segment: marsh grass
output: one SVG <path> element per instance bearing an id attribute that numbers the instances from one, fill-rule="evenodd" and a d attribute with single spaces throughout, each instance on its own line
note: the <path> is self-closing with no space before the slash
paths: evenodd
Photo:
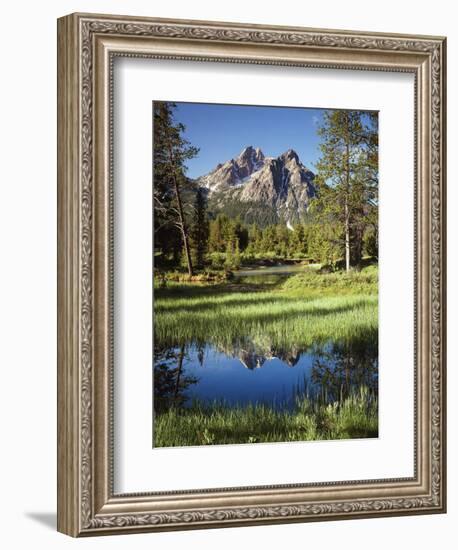
<path id="1" fill-rule="evenodd" d="M 290 277 L 281 284 L 268 287 L 264 285 L 210 284 L 206 285 L 176 284 L 168 288 L 156 288 L 154 307 L 154 340 L 164 346 L 175 346 L 183 342 L 208 343 L 218 346 L 229 346 L 238 341 L 249 338 L 253 342 L 268 340 L 274 346 L 298 346 L 305 347 L 328 341 L 343 341 L 359 340 L 376 341 L 378 328 L 377 271 L 371 268 L 348 274 L 317 274 L 312 270 Z"/>
<path id="2" fill-rule="evenodd" d="M 156 416 L 154 426 L 154 447 L 163 447 L 201 445 L 329 440 L 378 437 L 378 400 L 364 387 L 340 402 L 328 403 L 320 399 L 307 397 L 297 397 L 293 409 L 287 410 L 278 410 L 263 404 L 254 404 L 243 407 L 229 407 L 221 403 L 204 404 L 196 402 L 189 408 L 172 408 L 166 412 Z"/>
<path id="3" fill-rule="evenodd" d="M 376 293 L 378 282 L 378 267 L 375 265 L 370 265 L 360 270 L 353 270 L 349 272 L 343 271 L 339 271 L 328 273 L 322 273 L 314 269 L 310 266 L 301 273 L 287 279 L 282 285 L 283 289 L 290 290 L 298 289 L 302 290 L 306 289 L 311 290 L 321 290 L 325 292 L 329 290 L 342 292 L 349 291 L 353 293 L 363 292 L 368 293 Z"/>

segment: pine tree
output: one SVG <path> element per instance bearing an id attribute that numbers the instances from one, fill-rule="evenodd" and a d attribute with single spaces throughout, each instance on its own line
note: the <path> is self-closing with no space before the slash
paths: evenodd
<path id="1" fill-rule="evenodd" d="M 185 173 L 185 161 L 194 157 L 198 154 L 198 149 L 192 146 L 183 136 L 185 129 L 184 125 L 175 121 L 174 116 L 175 104 L 168 102 L 155 102 L 153 107 L 154 117 L 154 189 L 153 194 L 155 222 L 155 229 L 158 229 L 156 225 L 156 217 L 158 223 L 166 223 L 174 225 L 180 232 L 189 275 L 193 275 L 193 269 L 189 241 L 189 232 L 184 210 L 182 194 L 188 183 Z"/>
<path id="2" fill-rule="evenodd" d="M 239 241 L 237 238 L 235 241 L 235 246 L 233 262 L 233 266 L 236 270 L 237 269 L 240 267 L 241 263 L 241 257 L 240 250 Z"/>
<path id="3" fill-rule="evenodd" d="M 205 259 L 205 255 L 208 249 L 209 231 L 209 226 L 207 214 L 207 200 L 205 190 L 199 187 L 196 193 L 194 212 L 192 231 L 191 236 L 193 255 L 197 267 L 202 269 Z"/>
<path id="4" fill-rule="evenodd" d="M 313 211 L 319 221 L 323 224 L 335 223 L 340 224 L 342 236 L 342 245 L 346 271 L 350 269 L 351 265 L 359 262 L 361 258 L 363 237 L 367 221 L 368 211 L 376 211 L 378 182 L 378 159 L 377 122 L 376 114 L 367 114 L 360 111 L 333 110 L 325 112 L 323 124 L 317 131 L 322 139 L 320 147 L 321 156 L 317 164 L 318 174 L 315 180 L 319 197 L 313 202 Z"/>
<path id="5" fill-rule="evenodd" d="M 220 248 L 222 240 L 221 226 L 219 216 L 215 220 L 211 220 L 209 226 L 209 248 L 210 252 L 221 252 Z"/>
<path id="6" fill-rule="evenodd" d="M 307 248 L 305 238 L 304 230 L 304 226 L 300 223 L 299 223 L 294 226 L 294 230 L 291 239 L 291 251 L 293 255 L 297 254 L 299 255 L 303 255 L 307 253 Z"/>
<path id="7" fill-rule="evenodd" d="M 226 245 L 225 266 L 225 267 L 229 269 L 233 268 L 234 260 L 234 241 L 232 240 L 228 240 Z"/>

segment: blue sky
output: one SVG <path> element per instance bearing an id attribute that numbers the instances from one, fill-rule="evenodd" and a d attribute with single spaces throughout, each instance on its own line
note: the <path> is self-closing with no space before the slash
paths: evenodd
<path id="1" fill-rule="evenodd" d="M 302 163 L 312 170 L 319 157 L 319 140 L 316 130 L 321 121 L 324 110 L 286 107 L 260 107 L 193 103 L 177 103 L 175 114 L 176 121 L 183 123 L 186 127 L 185 137 L 195 146 L 200 148 L 199 156 L 188 161 L 188 176 L 194 178 L 210 172 L 219 162 L 224 162 L 237 156 L 247 146 L 260 147 L 266 156 L 277 156 L 291 148 L 297 152 Z"/>

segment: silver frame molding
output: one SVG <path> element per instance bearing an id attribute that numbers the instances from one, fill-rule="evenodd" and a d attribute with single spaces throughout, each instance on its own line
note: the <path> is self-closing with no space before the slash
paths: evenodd
<path id="1" fill-rule="evenodd" d="M 301 28 L 85 14 L 74 14 L 58 19 L 58 530 L 72 536 L 83 536 L 135 532 L 235 526 L 446 512 L 445 384 L 445 37 L 411 36 Z M 112 65 L 116 55 L 162 59 L 386 71 L 411 72 L 415 77 L 415 283 L 415 475 L 411 478 L 271 486 L 132 494 L 113 494 L 112 382 L 113 378 L 112 284 L 113 272 L 112 233 Z"/>

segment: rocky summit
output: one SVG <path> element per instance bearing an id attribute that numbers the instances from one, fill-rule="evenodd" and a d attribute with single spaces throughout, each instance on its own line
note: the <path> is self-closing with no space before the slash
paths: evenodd
<path id="1" fill-rule="evenodd" d="M 210 209 L 215 212 L 221 211 L 230 215 L 239 215 L 248 223 L 256 222 L 261 225 L 282 221 L 289 226 L 302 217 L 307 211 L 310 201 L 315 195 L 315 188 L 313 182 L 315 174 L 302 164 L 296 152 L 290 149 L 277 157 L 266 157 L 260 148 L 248 146 L 235 158 L 219 164 L 209 173 L 197 179 L 198 186 L 207 189 Z"/>

